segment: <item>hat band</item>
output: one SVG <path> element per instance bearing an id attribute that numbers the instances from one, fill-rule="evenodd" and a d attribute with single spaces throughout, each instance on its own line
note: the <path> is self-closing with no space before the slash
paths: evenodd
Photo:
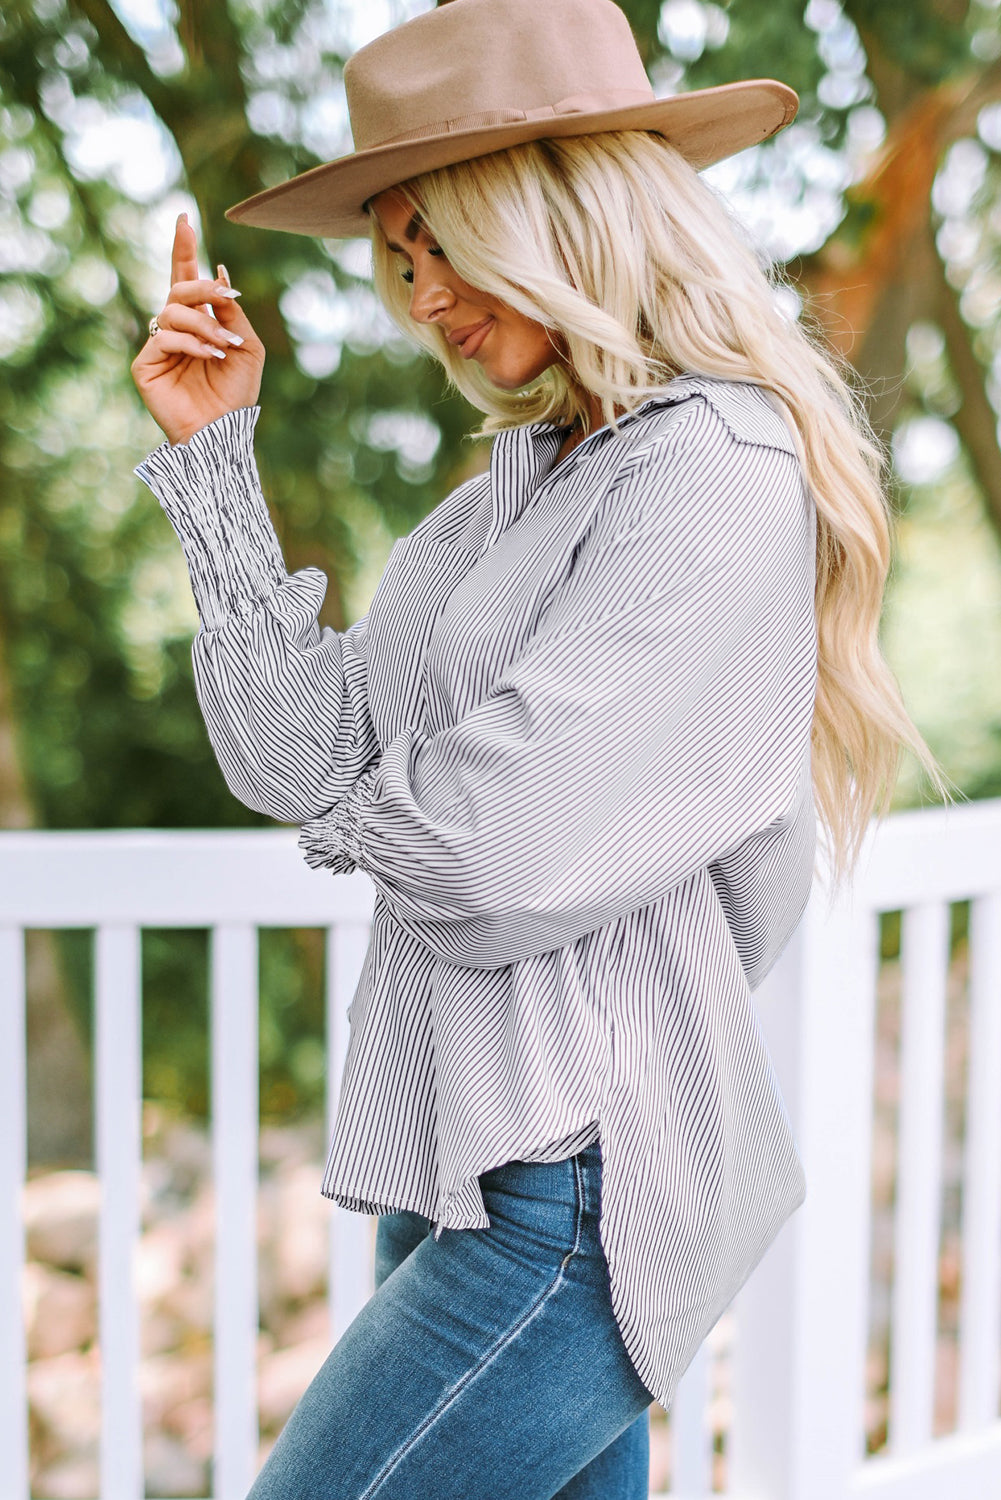
<path id="1" fill-rule="evenodd" d="M 575 114 L 601 113 L 656 102 L 651 89 L 623 89 L 611 91 L 584 93 L 568 97 L 553 104 L 528 109 L 504 108 L 471 113 L 417 127 L 358 147 L 365 150 L 508 124 L 528 122 Z"/>

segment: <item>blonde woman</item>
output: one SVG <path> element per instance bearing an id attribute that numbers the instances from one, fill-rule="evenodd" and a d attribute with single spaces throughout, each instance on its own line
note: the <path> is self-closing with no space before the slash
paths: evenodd
<path id="1" fill-rule="evenodd" d="M 345 75 L 357 151 L 230 210 L 239 221 L 320 236 L 372 234 L 377 289 L 396 320 L 439 360 L 494 434 L 488 473 L 469 479 L 394 549 L 368 617 L 341 635 L 317 627 L 323 575 L 286 572 L 259 488 L 251 447 L 263 351 L 226 278 L 199 278 L 192 230 L 178 224 L 170 294 L 133 369 L 146 402 L 170 440 L 140 467 L 183 542 L 203 625 L 193 648 L 198 692 L 218 758 L 235 795 L 280 820 L 302 823 L 304 855 L 318 869 L 367 871 L 377 892 L 371 945 L 351 1014 L 351 1040 L 323 1191 L 345 1207 L 378 1214 L 376 1292 L 304 1395 L 253 1489 L 254 1500 L 637 1500 L 648 1493 L 646 1407 L 671 1401 L 679 1375 L 805 1191 L 801 1165 L 755 1020 L 752 992 L 791 934 L 811 888 L 817 813 L 837 871 L 847 872 L 870 814 L 886 802 L 902 745 L 928 760 L 876 645 L 889 538 L 877 456 L 842 378 L 778 308 L 757 261 L 695 169 L 778 131 L 795 113 L 791 90 L 765 80 L 656 101 L 622 12 L 607 0 L 454 0 L 384 35 L 352 58 Z"/>

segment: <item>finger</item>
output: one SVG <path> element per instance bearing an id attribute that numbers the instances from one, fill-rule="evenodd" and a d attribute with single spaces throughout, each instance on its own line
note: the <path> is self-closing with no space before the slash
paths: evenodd
<path id="1" fill-rule="evenodd" d="M 202 340 L 223 348 L 238 347 L 244 343 L 244 338 L 239 333 L 220 324 L 218 320 L 196 308 L 177 303 L 168 303 L 158 318 L 159 328 L 189 333 Z"/>
<path id="2" fill-rule="evenodd" d="M 233 289 L 223 286 L 221 282 L 204 278 L 178 281 L 172 285 L 166 303 L 180 302 L 190 306 L 196 306 L 208 303 L 214 306 L 222 306 L 237 301 L 240 294 Z"/>
<path id="3" fill-rule="evenodd" d="M 197 247 L 197 239 L 194 229 L 188 222 L 186 214 L 181 213 L 177 218 L 172 248 L 171 269 L 171 284 L 180 281 L 192 281 L 198 278 Z"/>
<path id="4" fill-rule="evenodd" d="M 196 335 L 180 330 L 161 328 L 160 332 L 148 341 L 144 351 L 150 363 L 167 359 L 177 356 L 187 356 L 201 360 L 226 359 L 226 351 L 215 344 L 202 339 Z"/>
<path id="5" fill-rule="evenodd" d="M 196 308 L 207 313 L 209 308 L 217 321 L 229 330 L 238 334 L 250 345 L 258 345 L 259 341 L 252 325 L 237 303 L 239 292 L 222 284 L 218 278 L 214 283 L 204 279 L 195 281 L 181 282 L 172 287 L 164 311 L 177 306 Z"/>

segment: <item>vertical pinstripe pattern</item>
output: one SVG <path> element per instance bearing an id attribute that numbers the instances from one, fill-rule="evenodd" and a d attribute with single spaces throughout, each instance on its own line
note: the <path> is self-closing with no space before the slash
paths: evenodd
<path id="1" fill-rule="evenodd" d="M 180 448 L 161 447 L 137 471 L 160 498 L 184 545 L 204 626 L 193 645 L 198 694 L 226 781 L 241 799 L 283 821 L 301 821 L 307 861 L 335 872 L 363 868 L 377 888 L 372 939 L 355 999 L 341 1100 L 322 1190 L 345 1206 L 375 1212 L 406 1206 L 436 1220 L 436 1233 L 487 1225 L 477 1176 L 508 1159 L 558 1160 L 601 1135 L 604 1165 L 602 1228 L 617 1319 L 640 1378 L 665 1405 L 696 1348 L 804 1193 L 803 1175 L 750 996 L 788 938 L 808 897 L 815 843 L 809 752 L 816 669 L 813 514 L 789 433 L 765 394 L 753 387 L 686 376 L 611 429 L 600 429 L 554 467 L 562 433 L 540 423 L 496 438 L 489 473 L 465 483 L 394 549 L 367 619 L 340 636 L 316 627 L 323 579 L 314 569 L 287 578 L 255 476 L 251 410 L 224 417 Z"/>

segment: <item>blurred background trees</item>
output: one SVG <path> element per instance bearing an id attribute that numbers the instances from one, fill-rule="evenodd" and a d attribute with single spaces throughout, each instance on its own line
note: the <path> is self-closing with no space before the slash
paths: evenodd
<path id="1" fill-rule="evenodd" d="M 188 644 L 196 622 L 179 549 L 163 516 L 130 470 L 160 436 L 133 393 L 127 366 L 165 292 L 172 220 L 182 208 L 201 226 L 206 267 L 224 261 L 269 349 L 257 452 L 291 568 L 317 562 L 331 577 L 324 619 L 337 627 L 363 612 L 388 549 L 483 453 L 463 440 L 477 416 L 444 387 L 436 368 L 402 342 L 373 299 L 365 244 L 315 241 L 234 227 L 222 217 L 227 205 L 351 147 L 340 82 L 343 58 L 373 35 L 427 7 L 427 0 L 216 0 L 6 0 L 0 19 L 0 799 L 3 827 L 233 826 L 262 822 L 227 794 L 208 748 L 191 685 Z M 885 642 L 913 713 L 955 782 L 970 796 L 1001 792 L 1001 466 L 998 443 L 1001 277 L 1001 14 L 996 0 L 729 0 L 623 0 L 658 91 L 704 86 L 742 76 L 779 75 L 802 94 L 800 119 L 776 142 L 716 167 L 708 176 L 729 196 L 814 323 L 864 379 L 874 424 L 893 456 L 900 550 L 886 617 Z M 203 960 L 198 937 L 149 939 L 147 1082 L 151 1091 L 202 1107 L 204 1006 Z M 321 985 L 308 934 L 275 942 L 265 964 L 263 1103 L 276 1111 L 315 1104 L 323 1055 L 312 1045 Z M 66 1000 L 78 1034 L 86 1034 L 86 943 L 51 952 L 39 943 L 36 1030 L 72 1052 Z M 918 795 L 913 775 L 904 776 L 901 799 Z"/>

